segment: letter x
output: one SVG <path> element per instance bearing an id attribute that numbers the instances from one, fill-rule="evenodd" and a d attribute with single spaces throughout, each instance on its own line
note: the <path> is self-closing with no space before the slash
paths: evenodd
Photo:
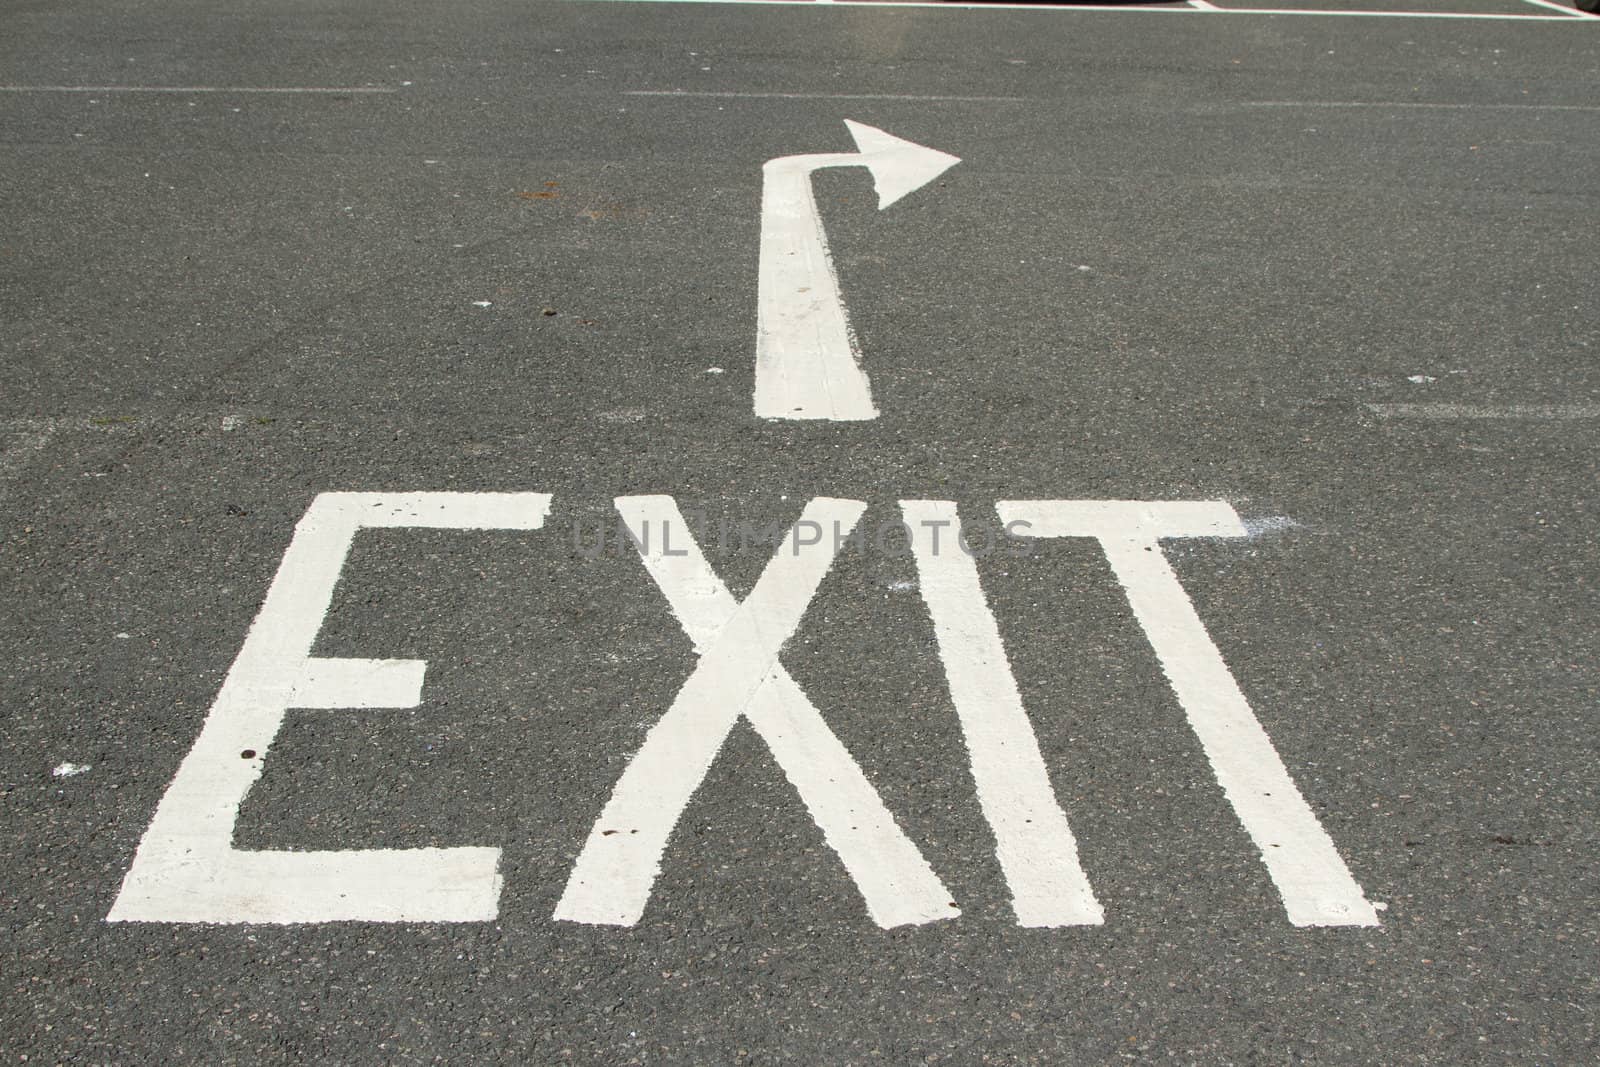
<path id="1" fill-rule="evenodd" d="M 618 497 L 615 504 L 640 549 L 644 563 L 701 657 L 696 668 L 625 770 L 575 864 L 554 918 L 591 924 L 634 925 L 644 912 L 672 831 L 740 716 L 749 719 L 855 882 L 874 921 L 884 928 L 959 916 L 948 891 L 894 819 L 855 761 L 778 659 L 783 645 L 796 630 L 836 553 L 835 538 L 812 543 L 786 537 L 745 601 L 737 601 L 704 559 L 671 497 L 663 496 Z M 866 506 L 858 501 L 818 498 L 807 506 L 800 521 L 822 529 L 853 529 Z M 660 529 L 676 527 L 687 546 L 668 552 L 666 536 L 648 544 L 640 533 L 651 520 Z"/>

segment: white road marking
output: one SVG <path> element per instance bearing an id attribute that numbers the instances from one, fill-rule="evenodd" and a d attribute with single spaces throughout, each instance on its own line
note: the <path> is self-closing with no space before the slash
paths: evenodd
<path id="1" fill-rule="evenodd" d="M 624 771 L 575 864 L 553 917 L 588 924 L 633 925 L 642 917 L 672 831 L 741 714 L 749 718 L 855 882 L 875 923 L 885 928 L 959 916 L 948 891 L 895 822 L 867 778 L 778 659 L 781 647 L 798 625 L 836 553 L 841 534 L 849 535 L 866 506 L 858 501 L 813 499 L 744 602 L 736 601 L 705 560 L 670 496 L 619 497 L 615 502 L 649 570 L 700 655 L 699 664 Z M 834 535 L 802 540 L 801 530 L 834 531 Z"/>
<path id="2" fill-rule="evenodd" d="M 323 493 L 314 500 L 298 524 L 262 606 L 189 754 L 180 766 L 146 831 L 107 920 L 161 922 L 487 921 L 497 916 L 500 887 L 499 848 L 479 847 L 299 852 L 237 850 L 231 844 L 240 805 L 261 773 L 265 756 L 289 708 L 414 707 L 420 702 L 425 663 L 418 661 L 336 660 L 309 655 L 357 531 L 373 527 L 536 530 L 544 524 L 551 497 L 540 493 Z"/>
<path id="3" fill-rule="evenodd" d="M 859 151 L 779 157 L 764 164 L 758 288 L 758 313 L 754 411 L 762 419 L 868 420 L 877 416 L 855 336 L 851 330 L 812 187 L 811 173 L 826 167 L 865 166 L 871 171 L 882 211 L 960 162 L 957 157 L 904 140 L 873 127 L 845 120 Z"/>
<path id="4" fill-rule="evenodd" d="M 958 96 L 852 93 L 736 92 L 676 90 L 626 90 L 620 95 L 638 97 L 673 98 L 816 100 L 1003 103 L 1026 103 L 1031 98 L 1007 96 Z M 1237 106 L 1248 108 L 1406 109 L 1431 110 L 1469 110 L 1556 111 L 1590 112 L 1600 111 L 1600 105 L 1576 105 L 1521 103 L 1459 103 L 1400 101 L 1277 101 L 1244 101 Z M 637 0 L 637 2 L 666 2 L 666 0 Z M 713 2 L 713 0 L 685 0 L 685 2 Z"/>
<path id="5" fill-rule="evenodd" d="M 1209 10 L 1191 6 L 1185 2 L 1180 6 L 1122 6 L 1102 4 L 1065 4 L 989 3 L 977 0 L 851 0 L 846 3 L 827 4 L 831 9 L 874 8 L 980 11 L 1006 11 L 1139 14 L 1224 15 L 1236 16 L 1253 15 L 1439 19 L 1481 21 L 1521 21 L 1558 23 L 1574 21 L 1571 15 L 1580 13 L 1569 10 L 1566 16 L 1547 15 L 1452 12 L 1213 7 Z M 725 4 L 765 7 L 817 7 L 817 0 L 590 0 L 592 2 L 692 4 Z"/>
<path id="6" fill-rule="evenodd" d="M 1208 2 L 1208 0 L 1187 0 L 1190 6 L 1203 11 L 1218 11 L 1217 6 Z"/>
<path id="7" fill-rule="evenodd" d="M 425 661 L 306 658 L 293 688 L 294 700 L 293 707 L 307 709 L 407 709 L 419 706 L 426 666 Z"/>
<path id="8" fill-rule="evenodd" d="M 1516 103 L 1451 103 L 1402 101 L 1392 102 L 1370 101 L 1255 101 L 1240 104 L 1247 108 L 1373 109 L 1382 110 L 1458 110 L 1563 111 L 1586 112 L 1600 111 L 1600 105 L 1571 105 Z"/>
<path id="9" fill-rule="evenodd" d="M 310 656 L 355 535 L 365 527 L 538 530 L 549 512 L 550 496 L 536 493 L 329 493 L 318 496 L 299 523 L 261 607 L 197 738 L 162 798 L 107 920 L 175 922 L 488 921 L 498 914 L 499 848 L 479 847 L 297 852 L 238 850 L 231 845 L 238 812 L 289 709 L 410 708 L 421 702 L 425 662 Z M 859 501 L 819 498 L 809 504 L 749 596 L 738 602 L 707 563 L 671 497 L 643 496 L 615 500 L 645 564 L 701 659 L 621 776 L 574 866 L 553 918 L 602 925 L 634 925 L 644 915 L 672 831 L 740 716 L 747 717 L 859 888 L 871 919 L 884 928 L 956 918 L 960 913 L 945 887 L 778 657 L 866 507 Z M 1095 538 L 1103 549 L 1232 807 L 1259 850 L 1291 922 L 1300 926 L 1376 926 L 1377 916 L 1283 765 L 1161 550 L 1162 538 L 1250 535 L 1226 502 L 1000 501 L 996 509 L 1012 536 Z M 1078 860 L 1076 843 L 1058 802 L 952 501 L 904 500 L 901 507 L 978 793 L 1021 926 L 1098 925 L 1104 918 Z M 89 767 L 65 762 L 51 772 L 60 779 Z"/>
<path id="10" fill-rule="evenodd" d="M 1368 410 L 1383 418 L 1413 418 L 1431 420 L 1574 420 L 1600 418 L 1600 404 L 1589 403 L 1544 405 L 1530 404 L 1490 405 L 1485 406 L 1448 403 L 1376 403 L 1366 405 Z"/>
<path id="11" fill-rule="evenodd" d="M 1036 500 L 999 502 L 996 508 L 1003 522 L 1021 537 L 1095 537 L 1107 557 L 1231 805 L 1256 845 L 1282 898 L 1289 921 L 1298 926 L 1378 926 L 1377 915 L 1280 760 L 1160 547 L 1161 538 L 1247 536 L 1232 507 L 1221 501 L 1173 502 Z"/>
<path id="12" fill-rule="evenodd" d="M 626 90 L 621 95 L 639 97 L 668 97 L 730 99 L 834 100 L 867 101 L 950 102 L 1013 103 L 1025 102 L 1029 98 L 1009 96 L 980 96 L 850 93 L 752 92 L 668 90 Z"/>
<path id="13" fill-rule="evenodd" d="M 92 765 L 73 763 L 69 761 L 61 763 L 52 769 L 51 773 L 52 777 L 59 779 L 77 776 L 92 771 Z"/>
<path id="14" fill-rule="evenodd" d="M 17 93 L 108 94 L 277 94 L 302 95 L 392 94 L 399 90 L 391 87 L 249 87 L 209 86 L 168 86 L 0 85 L 0 92 Z"/>
<path id="15" fill-rule="evenodd" d="M 1589 12 L 1585 12 L 1564 4 L 1558 3 L 1553 0 L 1524 0 L 1529 4 L 1562 12 L 1566 15 L 1592 19 L 1600 16 Z"/>
<path id="16" fill-rule="evenodd" d="M 995 836 L 997 858 L 1006 876 L 1019 926 L 1052 927 L 1101 924 L 1104 916 L 1079 861 L 1075 838 L 1054 794 L 1038 743 L 1023 704 L 993 615 L 984 596 L 974 558 L 960 547 L 961 526 L 956 504 L 947 501 L 909 500 L 900 502 L 915 557 L 921 591 L 932 620 L 951 696 L 959 718 L 982 811 Z"/>
<path id="17" fill-rule="evenodd" d="M 1573 19 L 1554 16 L 1515 14 L 1410 11 L 1357 10 L 1324 10 L 1244 7 L 1236 8 L 1226 8 L 1218 7 L 1216 13 L 1232 15 L 1251 15 L 1293 16 L 1302 15 L 1342 17 L 1409 18 L 1419 19 L 1487 21 L 1567 22 Z"/>

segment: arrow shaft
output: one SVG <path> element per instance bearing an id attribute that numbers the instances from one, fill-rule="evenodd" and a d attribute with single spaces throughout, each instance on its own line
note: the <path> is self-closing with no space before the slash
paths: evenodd
<path id="1" fill-rule="evenodd" d="M 825 167 L 865 165 L 860 153 L 792 156 L 771 160 L 764 167 L 758 294 L 758 327 L 754 404 L 757 417 L 776 419 L 868 420 L 877 416 L 855 338 L 850 326 L 812 187 L 812 172 Z"/>

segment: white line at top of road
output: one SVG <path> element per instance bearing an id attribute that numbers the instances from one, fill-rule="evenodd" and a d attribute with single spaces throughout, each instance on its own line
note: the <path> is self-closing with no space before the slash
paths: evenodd
<path id="1" fill-rule="evenodd" d="M 1592 19 L 1600 17 L 1592 13 L 1580 11 L 1569 6 L 1550 0 L 1524 0 L 1529 4 L 1563 12 L 1568 15 L 1575 15 L 1585 18 Z"/>
<path id="2" fill-rule="evenodd" d="M 1017 103 L 1026 102 L 1027 98 L 1010 96 L 980 96 L 845 93 L 759 92 L 663 90 L 626 90 L 620 95 L 642 97 L 726 98 L 732 99 L 837 100 L 878 101 Z"/>
<path id="3" fill-rule="evenodd" d="M 238 87 L 216 86 L 104 86 L 0 85 L 0 92 L 19 93 L 63 93 L 86 94 L 138 93 L 159 94 L 298 94 L 321 95 L 371 94 L 391 94 L 399 91 L 393 87 Z"/>
<path id="4" fill-rule="evenodd" d="M 1028 97 L 849 93 L 760 92 L 666 90 L 623 90 L 620 95 L 634 97 L 704 99 L 841 100 L 872 101 L 1019 103 L 1030 102 Z M 1463 103 L 1404 101 L 1308 101 L 1275 100 L 1238 102 L 1237 106 L 1248 108 L 1306 108 L 1339 109 L 1496 110 L 1600 112 L 1600 105 L 1541 104 L 1533 103 Z"/>
<path id="5" fill-rule="evenodd" d="M 1313 16 L 1432 19 L 1479 21 L 1513 21 L 1543 23 L 1568 23 L 1580 21 L 1600 21 L 1596 16 L 1556 5 L 1564 14 L 1532 14 L 1268 8 L 1239 8 L 1179 6 L 1170 7 L 1144 6 L 1117 6 L 1102 4 L 996 3 L 961 0 L 853 0 L 839 3 L 821 3 L 817 0 L 578 0 L 584 2 L 693 4 L 726 4 L 769 7 L 781 6 L 822 7 L 832 10 L 872 7 L 892 8 L 1071 12 L 1172 13 L 1195 15 L 1252 15 Z"/>
<path id="6" fill-rule="evenodd" d="M 1366 404 L 1369 411 L 1383 418 L 1413 418 L 1431 420 L 1575 420 L 1600 418 L 1600 404 L 1588 403 L 1541 405 L 1533 404 L 1473 405 L 1450 403 L 1402 403 L 1380 404 Z"/>
<path id="7" fill-rule="evenodd" d="M 1451 103 L 1407 101 L 1254 101 L 1241 103 L 1243 107 L 1265 108 L 1385 109 L 1468 110 L 1512 110 L 1600 112 L 1600 105 L 1537 104 L 1533 103 Z"/>

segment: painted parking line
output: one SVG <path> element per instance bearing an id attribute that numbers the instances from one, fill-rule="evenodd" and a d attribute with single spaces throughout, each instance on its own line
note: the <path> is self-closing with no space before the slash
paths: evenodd
<path id="1" fill-rule="evenodd" d="M 1413 0 L 1209 0 L 1222 13 L 1257 12 L 1271 10 L 1313 11 L 1323 13 L 1370 12 L 1422 12 L 1478 15 L 1491 14 L 1516 14 L 1548 17 L 1554 14 L 1550 9 L 1528 4 L 1525 0 L 1448 0 L 1444 2 L 1417 2 Z M 1572 8 L 1559 8 L 1561 14 L 1569 14 Z"/>
<path id="2" fill-rule="evenodd" d="M 678 89 L 652 90 L 625 90 L 620 95 L 634 97 L 760 100 L 764 99 L 785 100 L 809 100 L 885 102 L 902 101 L 920 103 L 1025 103 L 1028 98 L 1012 96 L 891 94 L 876 93 L 739 92 L 735 91 L 697 91 Z"/>
<path id="3" fill-rule="evenodd" d="M 1274 101 L 1247 101 L 1236 105 L 1243 108 L 1286 108 L 1374 110 L 1467 111 L 1502 110 L 1513 111 L 1600 112 L 1600 105 L 1539 104 L 1531 103 L 1463 103 L 1400 101 L 1294 101 L 1278 100 Z"/>
<path id="4" fill-rule="evenodd" d="M 1570 15 L 1576 15 L 1586 18 L 1593 19 L 1600 18 L 1600 15 L 1588 12 L 1580 11 L 1569 6 L 1558 3 L 1553 0 L 1525 0 L 1528 4 L 1561 12 Z"/>
<path id="5" fill-rule="evenodd" d="M 213 94 L 231 95 L 242 94 L 295 95 L 352 95 L 391 94 L 399 91 L 396 87 L 379 86 L 337 87 L 315 86 L 266 87 L 258 86 L 162 86 L 112 85 L 0 85 L 0 93 L 27 94 L 166 94 L 174 95 Z"/>
<path id="6" fill-rule="evenodd" d="M 1526 4 L 1548 12 L 1542 14 L 1523 11 L 1424 11 L 1403 9 L 1359 8 L 1221 6 L 1208 0 L 1172 6 L 1146 5 L 988 3 L 974 0 L 841 0 L 832 3 L 827 0 L 575 0 L 575 2 L 673 4 L 724 4 L 772 7 L 804 7 L 857 8 L 868 7 L 979 11 L 1009 11 L 1140 14 L 1172 14 L 1246 16 L 1379 18 L 1433 20 L 1504 21 L 1543 23 L 1568 23 L 1582 21 L 1600 21 L 1600 17 L 1552 2 Z"/>
<path id="7" fill-rule="evenodd" d="M 1393 419 L 1450 420 L 1503 420 L 1568 421 L 1600 418 L 1600 404 L 1564 404 L 1542 405 L 1537 404 L 1475 405 L 1452 403 L 1374 403 L 1366 405 L 1367 410 L 1380 417 Z"/>

